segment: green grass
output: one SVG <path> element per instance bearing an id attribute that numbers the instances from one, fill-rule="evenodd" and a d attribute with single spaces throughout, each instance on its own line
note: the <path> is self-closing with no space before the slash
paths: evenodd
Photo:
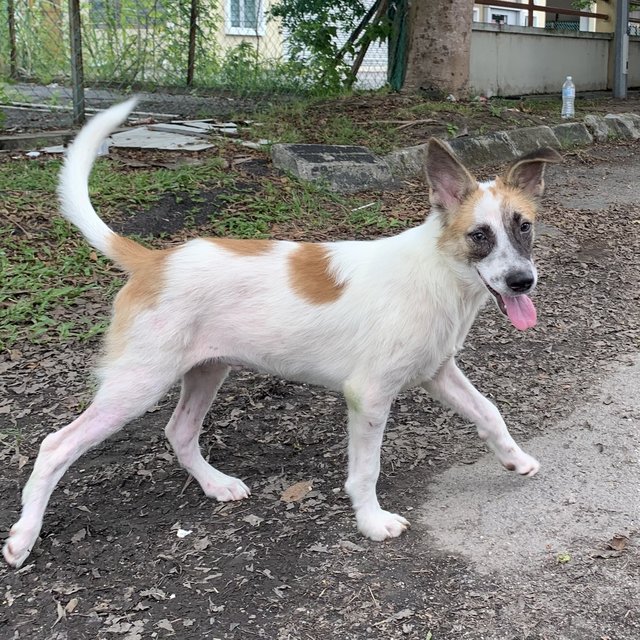
<path id="1" fill-rule="evenodd" d="M 40 340 L 46 338 L 86 340 L 103 331 L 106 323 L 73 309 L 95 299 L 101 301 L 111 296 L 123 280 L 106 260 L 85 243 L 76 230 L 58 215 L 55 194 L 60 163 L 56 161 L 39 162 L 18 161 L 0 164 L 0 192 L 3 196 L 0 207 L 0 349 L 8 348 L 21 339 Z M 233 184 L 233 177 L 224 171 L 220 160 L 214 159 L 199 166 L 186 166 L 175 169 L 142 169 L 134 171 L 118 171 L 110 162 L 98 162 L 90 180 L 93 202 L 107 218 L 117 211 L 138 210 L 150 206 L 168 192 L 196 194 L 206 186 L 220 187 Z"/>
<path id="2" fill-rule="evenodd" d="M 86 243 L 77 230 L 59 216 L 55 193 L 60 162 L 55 160 L 0 162 L 0 350 L 8 349 L 21 341 L 85 341 L 103 332 L 106 325 L 106 305 L 123 282 L 123 276 L 109 261 L 98 254 Z M 175 169 L 125 169 L 110 161 L 98 161 L 90 180 L 93 203 L 107 222 L 117 217 L 121 219 L 150 207 L 168 193 L 181 194 L 190 199 L 185 226 L 191 228 L 204 201 L 200 194 L 207 190 L 222 190 L 218 197 L 222 204 L 199 233 L 245 238 L 292 237 L 313 238 L 316 232 L 326 233 L 327 229 L 349 236 L 351 231 L 366 234 L 401 226 L 397 220 L 383 216 L 379 203 L 332 193 L 323 186 L 304 183 L 285 177 L 252 178 L 224 169 L 220 159 L 213 158 L 198 166 L 182 166 Z"/>

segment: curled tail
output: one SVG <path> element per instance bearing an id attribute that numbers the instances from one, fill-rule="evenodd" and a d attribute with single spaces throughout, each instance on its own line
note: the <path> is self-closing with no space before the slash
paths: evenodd
<path id="1" fill-rule="evenodd" d="M 59 176 L 58 195 L 60 200 L 62 215 L 77 227 L 92 246 L 128 271 L 133 271 L 141 258 L 152 251 L 129 239 L 123 238 L 110 229 L 97 214 L 90 200 L 88 188 L 88 179 L 100 145 L 116 127 L 122 123 L 133 109 L 138 100 L 134 97 L 95 115 L 81 130 L 68 150 L 64 164 Z"/>

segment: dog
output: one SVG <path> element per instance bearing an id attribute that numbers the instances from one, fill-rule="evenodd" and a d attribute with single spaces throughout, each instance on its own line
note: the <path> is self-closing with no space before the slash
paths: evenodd
<path id="1" fill-rule="evenodd" d="M 403 516 L 381 509 L 376 492 L 383 432 L 393 400 L 401 390 L 420 385 L 436 398 L 476 424 L 479 435 L 503 466 L 524 476 L 534 476 L 540 464 L 515 444 L 497 408 L 474 388 L 457 366 L 454 360 L 481 306 L 490 298 L 519 331 L 536 324 L 536 310 L 528 295 L 536 286 L 537 274 L 532 258 L 535 216 L 543 189 L 546 164 L 562 160 L 556 151 L 544 147 L 513 162 L 499 178 L 478 183 L 443 141 L 429 139 L 424 165 L 432 209 L 423 224 L 394 236 L 374 240 L 316 243 L 218 238 L 197 238 L 177 247 L 154 251 L 112 231 L 96 213 L 89 198 L 88 179 L 100 143 L 129 115 L 136 102 L 132 99 L 98 114 L 82 129 L 68 151 L 58 188 L 63 216 L 78 227 L 90 245 L 118 264 L 130 277 L 117 296 L 98 377 L 100 383 L 91 405 L 74 421 L 44 439 L 22 497 L 22 513 L 11 529 L 2 553 L 10 566 L 20 567 L 37 541 L 49 496 L 71 463 L 152 407 L 179 378 L 182 382 L 181 397 L 165 431 L 180 464 L 194 477 L 206 495 L 219 501 L 242 500 L 251 494 L 244 482 L 212 467 L 200 453 L 199 436 L 203 420 L 230 368 L 239 366 L 343 392 L 348 408 L 348 470 L 346 486 L 361 534 L 376 541 L 397 537 L 410 525 Z"/>

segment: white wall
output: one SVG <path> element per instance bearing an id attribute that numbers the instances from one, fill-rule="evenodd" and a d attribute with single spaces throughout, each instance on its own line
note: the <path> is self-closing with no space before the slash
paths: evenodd
<path id="1" fill-rule="evenodd" d="M 629 42 L 629 54 L 628 77 L 628 86 L 630 87 L 636 88 L 640 87 L 640 37 L 630 37 Z"/>
<path id="2" fill-rule="evenodd" d="M 609 51 L 612 39 L 611 34 L 589 33 L 558 33 L 544 30 L 474 23 L 471 42 L 471 56 L 470 85 L 473 94 L 510 96 L 533 93 L 559 93 L 567 74 L 573 77 L 577 91 L 607 90 Z M 640 41 L 637 48 L 636 74 L 640 74 Z"/>

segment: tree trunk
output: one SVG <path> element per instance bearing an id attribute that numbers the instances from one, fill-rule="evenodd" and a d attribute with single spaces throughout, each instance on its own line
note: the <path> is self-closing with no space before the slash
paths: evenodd
<path id="1" fill-rule="evenodd" d="M 473 0 L 411 0 L 409 12 L 408 52 L 403 90 L 410 92 L 424 91 L 447 95 L 452 94 L 457 97 L 464 97 L 468 90 Z"/>

